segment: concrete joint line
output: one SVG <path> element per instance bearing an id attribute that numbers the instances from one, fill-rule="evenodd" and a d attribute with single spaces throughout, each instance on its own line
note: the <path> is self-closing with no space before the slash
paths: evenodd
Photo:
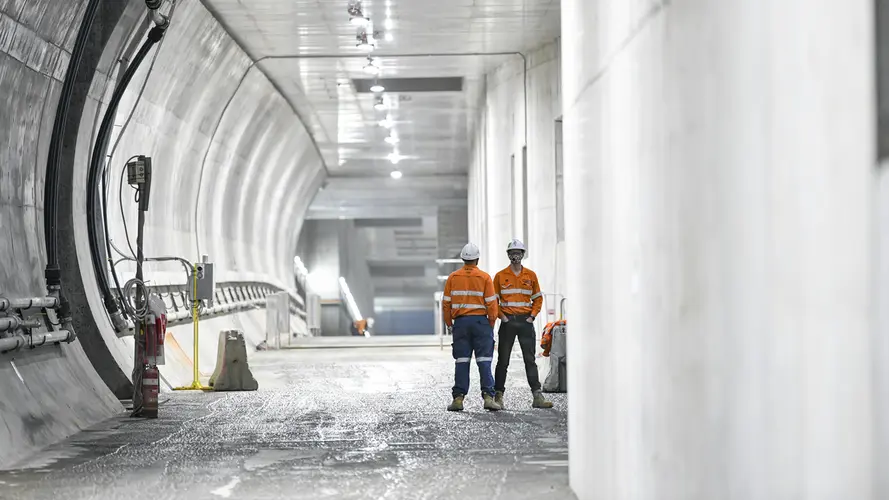
<path id="1" fill-rule="evenodd" d="M 636 24 L 614 52 L 605 57 L 605 61 L 601 68 L 593 78 L 583 86 L 572 102 L 572 107 L 576 107 L 578 103 L 588 90 L 600 81 L 609 71 L 613 63 L 649 24 L 652 20 L 663 12 L 666 8 L 670 6 L 670 0 L 663 0 L 652 5 L 644 16 L 638 20 Z"/>

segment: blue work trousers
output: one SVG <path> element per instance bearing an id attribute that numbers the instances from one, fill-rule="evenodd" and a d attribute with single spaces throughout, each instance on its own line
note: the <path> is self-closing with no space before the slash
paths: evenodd
<path id="1" fill-rule="evenodd" d="M 455 385 L 452 390 L 452 396 L 464 396 L 469 392 L 470 376 L 470 364 L 473 352 L 475 353 L 479 374 L 482 395 L 494 395 L 494 380 L 491 367 L 493 358 L 494 344 L 493 330 L 486 316 L 475 315 L 477 316 L 462 316 L 455 319 L 452 332 L 452 353 L 455 360 Z"/>

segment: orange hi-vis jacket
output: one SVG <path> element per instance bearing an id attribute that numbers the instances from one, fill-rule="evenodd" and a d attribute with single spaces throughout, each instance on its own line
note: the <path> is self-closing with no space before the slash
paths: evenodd
<path id="1" fill-rule="evenodd" d="M 515 315 L 527 315 L 535 317 L 539 314 L 542 308 L 543 300 L 537 276 L 532 270 L 523 267 L 517 276 L 512 270 L 510 266 L 496 273 L 494 280 L 494 289 L 500 300 L 500 308 L 503 314 L 508 316 Z"/>
<path id="2" fill-rule="evenodd" d="M 453 319 L 463 316 L 487 316 L 492 327 L 498 316 L 497 298 L 490 276 L 473 265 L 464 265 L 464 267 L 450 274 L 444 287 L 442 308 L 444 321 L 448 326 L 452 326 Z"/>

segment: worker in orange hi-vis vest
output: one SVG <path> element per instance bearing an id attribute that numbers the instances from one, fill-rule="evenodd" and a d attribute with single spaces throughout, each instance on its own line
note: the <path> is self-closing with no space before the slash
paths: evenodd
<path id="1" fill-rule="evenodd" d="M 448 407 L 448 411 L 463 411 L 464 398 L 469 391 L 470 375 L 470 362 L 474 351 L 480 376 L 481 391 L 485 409 L 495 411 L 502 409 L 494 401 L 494 381 L 491 364 L 493 360 L 494 342 L 493 327 L 498 316 L 497 300 L 491 277 L 476 267 L 481 253 L 475 244 L 468 243 L 460 253 L 465 266 L 449 275 L 444 289 L 442 307 L 443 319 L 452 335 L 452 353 L 455 360 L 455 384 L 452 390 L 453 401 Z"/>
<path id="2" fill-rule="evenodd" d="M 536 350 L 536 336 L 533 324 L 542 307 L 543 299 L 536 273 L 521 264 L 526 254 L 526 248 L 522 241 L 514 239 L 507 245 L 507 255 L 510 261 L 510 265 L 496 274 L 494 280 L 494 288 L 499 300 L 501 325 L 499 331 L 498 358 L 495 375 L 495 402 L 504 409 L 503 397 L 511 353 L 516 339 L 518 339 L 523 357 L 527 379 L 533 396 L 532 408 L 552 408 L 553 404 L 545 399 L 541 391 L 538 370 L 535 360 Z"/>

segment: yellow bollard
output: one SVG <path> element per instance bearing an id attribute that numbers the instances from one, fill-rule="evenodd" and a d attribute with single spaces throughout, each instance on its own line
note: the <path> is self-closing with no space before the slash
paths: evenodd
<path id="1" fill-rule="evenodd" d="M 196 298 L 197 294 L 197 266 L 195 263 L 193 266 L 192 314 L 193 320 L 193 383 L 189 386 L 173 388 L 176 391 L 194 390 L 209 391 L 213 388 L 202 385 L 200 381 L 199 372 L 199 302 Z"/>

